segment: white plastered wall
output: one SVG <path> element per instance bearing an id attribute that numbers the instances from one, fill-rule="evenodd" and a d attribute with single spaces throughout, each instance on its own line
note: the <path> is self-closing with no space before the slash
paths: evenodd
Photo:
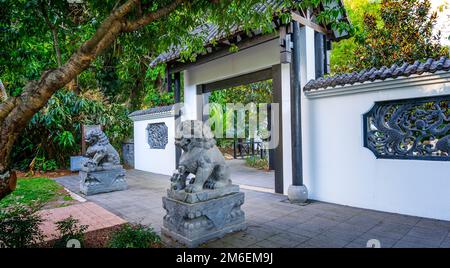
<path id="1" fill-rule="evenodd" d="M 281 146 L 283 146 L 283 194 L 287 194 L 289 186 L 292 184 L 292 137 L 291 135 L 292 131 L 291 124 L 292 120 L 291 113 L 291 89 L 290 68 L 290 64 L 281 64 L 281 95 L 282 107 L 281 111 L 282 115 L 282 142 Z"/>
<path id="2" fill-rule="evenodd" d="M 315 50 L 314 41 L 310 41 L 314 39 L 314 30 L 308 27 L 300 27 L 301 52 L 300 56 L 301 72 L 301 89 L 305 86 L 308 81 L 315 78 Z M 309 126 L 314 123 L 310 121 L 310 115 L 309 117 L 310 110 L 309 103 L 303 93 L 301 97 L 302 129 L 302 152 L 303 174 L 303 179 L 304 185 L 309 189 L 310 188 L 309 183 L 311 180 L 311 174 L 305 171 L 308 167 L 312 167 L 313 163 L 309 153 L 313 145 L 308 141 Z"/>
<path id="3" fill-rule="evenodd" d="M 175 120 L 173 114 L 169 113 L 165 115 L 153 116 L 144 116 L 138 119 L 134 119 L 134 135 L 135 169 L 160 174 L 171 175 L 175 169 L 176 158 L 175 147 Z M 151 149 L 148 143 L 148 134 L 146 129 L 149 123 L 159 123 L 164 122 L 168 129 L 168 142 L 165 149 Z"/>
<path id="4" fill-rule="evenodd" d="M 304 161 L 305 181 L 310 193 L 310 198 L 334 203 L 416 216 L 450 220 L 450 161 L 402 160 L 376 159 L 373 153 L 363 146 L 363 114 L 370 110 L 376 101 L 381 101 L 450 94 L 450 73 L 441 73 L 386 80 L 307 93 L 303 125 Z"/>

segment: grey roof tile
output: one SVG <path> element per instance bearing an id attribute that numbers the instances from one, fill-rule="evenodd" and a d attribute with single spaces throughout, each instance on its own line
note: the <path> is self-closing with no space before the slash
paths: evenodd
<path id="1" fill-rule="evenodd" d="M 148 109 L 135 111 L 129 114 L 129 117 L 132 117 L 144 115 L 155 114 L 167 112 L 173 110 L 173 105 L 169 105 L 167 106 L 162 106 L 150 108 Z"/>
<path id="2" fill-rule="evenodd" d="M 430 58 L 423 62 L 417 61 L 411 64 L 404 63 L 400 66 L 395 64 L 390 67 L 384 66 L 378 69 L 373 67 L 369 70 L 363 70 L 358 73 L 356 72 L 344 74 L 340 74 L 325 78 L 321 77 L 315 80 L 310 81 L 304 86 L 304 91 L 308 91 L 324 89 L 330 87 L 342 86 L 347 85 L 352 85 L 356 83 L 363 83 L 368 81 L 383 80 L 389 78 L 393 78 L 409 76 L 413 74 L 433 73 L 437 71 L 450 71 L 450 59 L 444 56 L 438 59 L 432 59 Z"/>

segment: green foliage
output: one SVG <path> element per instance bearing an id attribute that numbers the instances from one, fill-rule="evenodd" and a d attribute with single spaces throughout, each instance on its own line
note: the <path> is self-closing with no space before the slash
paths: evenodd
<path id="1" fill-rule="evenodd" d="M 58 42 L 61 49 L 62 60 L 66 60 L 77 48 L 81 41 L 89 35 L 96 25 L 85 19 L 87 15 L 86 10 L 80 10 L 81 6 L 70 4 L 69 1 L 59 0 L 50 1 L 42 0 L 2 0 L 0 4 L 0 53 L 0 77 L 4 82 L 9 94 L 15 96 L 20 94 L 24 86 L 28 81 L 38 79 L 45 69 L 57 67 L 57 62 L 52 33 L 49 24 L 55 25 L 58 35 Z"/>
<path id="2" fill-rule="evenodd" d="M 69 148 L 75 145 L 75 139 L 72 133 L 68 131 L 63 131 L 60 133 L 58 133 L 56 138 L 55 139 L 58 143 L 58 144 L 64 148 Z"/>
<path id="3" fill-rule="evenodd" d="M 53 180 L 48 178 L 20 178 L 17 182 L 16 190 L 12 193 L 6 197 L 0 200 L 0 211 L 7 207 L 17 204 L 22 204 L 28 206 L 34 206 L 37 204 L 44 204 L 48 202 L 53 201 L 57 199 L 62 196 L 69 198 L 71 197 L 63 191 L 63 187 L 57 183 Z"/>
<path id="4" fill-rule="evenodd" d="M 40 215 L 36 213 L 39 207 L 33 206 L 28 206 L 18 203 L 13 203 L 6 207 L 0 209 L 0 248 L 25 248 L 34 247 L 39 243 L 43 242 L 44 236 L 39 226 L 43 221 Z"/>
<path id="5" fill-rule="evenodd" d="M 259 169 L 268 170 L 269 168 L 269 162 L 267 158 L 262 158 L 258 156 L 250 156 L 244 159 L 247 166 Z"/>
<path id="6" fill-rule="evenodd" d="M 220 139 L 216 139 L 216 144 L 219 148 L 223 148 L 223 149 L 227 148 L 232 149 L 233 147 L 233 143 L 234 145 L 233 139 L 228 139 L 222 138 Z"/>
<path id="7" fill-rule="evenodd" d="M 33 164 L 30 165 L 33 167 L 32 170 L 38 170 L 43 172 L 52 171 L 56 170 L 58 167 L 55 160 L 51 159 L 52 160 L 46 160 L 45 157 L 35 157 L 34 160 Z"/>
<path id="8" fill-rule="evenodd" d="M 149 248 L 157 246 L 161 243 L 160 238 L 154 231 L 151 227 L 138 224 L 125 224 L 117 231 L 113 234 L 109 242 L 108 247 L 111 248 Z"/>
<path id="9" fill-rule="evenodd" d="M 128 110 L 124 105 L 112 104 L 103 101 L 104 97 L 97 91 L 91 91 L 78 95 L 71 91 L 64 90 L 60 90 L 50 99 L 46 107 L 34 115 L 28 126 L 21 135 L 13 152 L 13 159 L 16 164 L 16 168 L 24 170 L 29 169 L 46 171 L 56 169 L 58 166 L 63 167 L 67 165 L 69 156 L 78 154 L 80 150 L 81 138 L 81 124 L 99 124 L 103 126 L 105 131 L 114 147 L 120 150 L 122 141 L 126 140 L 131 135 L 132 123 L 128 116 Z"/>
<path id="10" fill-rule="evenodd" d="M 358 46 L 354 36 L 337 42 L 333 42 L 330 60 L 331 70 L 332 73 L 339 73 L 350 72 L 354 70 L 355 62 L 357 60 L 354 56 L 355 51 Z M 371 14 L 375 16 L 379 16 L 380 4 L 379 0 L 374 1 L 370 0 L 344 0 L 344 5 L 347 11 L 348 17 L 352 24 L 354 29 L 354 35 L 360 35 L 364 30 L 364 14 Z"/>
<path id="11" fill-rule="evenodd" d="M 439 41 L 440 35 L 434 35 L 432 28 L 436 21 L 437 16 L 436 12 L 431 13 L 431 2 L 428 0 L 409 0 L 405 1 L 385 0 L 381 2 L 380 13 L 380 18 L 383 26 L 379 28 L 379 23 L 376 16 L 369 14 L 364 14 L 364 26 L 365 30 L 358 39 L 360 45 L 356 50 L 355 56 L 359 59 L 356 63 L 356 68 L 358 69 L 374 67 L 389 66 L 393 64 L 400 64 L 404 62 L 412 62 L 416 60 L 424 60 L 430 57 L 435 58 L 449 54 L 448 48 L 441 45 Z"/>
<path id="12" fill-rule="evenodd" d="M 263 10 L 255 8 L 261 4 L 262 0 L 241 0 L 223 1 L 196 0 L 186 2 L 163 19 L 155 21 L 137 31 L 121 34 L 110 47 L 96 58 L 87 70 L 79 74 L 73 81 L 76 85 L 73 91 L 59 90 L 49 101 L 46 107 L 37 113 L 18 139 L 12 153 L 12 163 L 19 169 L 43 169 L 47 170 L 66 166 L 70 155 L 78 154 L 80 150 L 80 124 L 102 124 L 112 144 L 120 151 L 122 141 L 130 136 L 131 122 L 127 117 L 128 111 L 153 106 L 165 105 L 173 103 L 173 93 L 163 92 L 164 65 L 149 70 L 148 64 L 160 53 L 176 46 L 184 46 L 181 61 L 192 60 L 205 51 L 204 44 L 204 33 L 192 33 L 195 28 L 206 23 L 216 24 L 227 33 L 238 23 L 244 31 L 260 30 L 264 33 L 273 31 L 273 14 L 278 14 L 284 22 L 288 22 L 291 16 L 281 10 L 299 6 L 298 1 L 282 1 L 280 6 Z M 81 44 L 92 37 L 102 21 L 111 13 L 113 9 L 125 1 L 111 0 L 99 1 L 33 0 L 0 0 L 0 78 L 4 83 L 9 95 L 16 96 L 21 94 L 25 85 L 30 81 L 39 79 L 44 71 L 58 67 L 58 46 L 63 64 L 79 49 Z M 167 0 L 150 1 L 144 0 L 127 16 L 131 19 L 141 16 L 140 12 L 147 14 L 155 11 L 171 2 Z M 341 30 L 347 27 L 336 19 L 342 13 L 342 9 L 327 8 L 326 12 L 317 16 L 320 21 L 330 24 L 333 28 Z M 313 0 L 302 2 L 303 7 L 317 7 L 323 1 Z M 97 88 L 102 93 L 102 97 L 92 98 L 85 93 L 98 93 Z M 229 49 L 236 51 L 237 47 L 232 44 Z"/>
<path id="13" fill-rule="evenodd" d="M 212 103 L 218 103 L 222 105 L 229 103 L 241 103 L 246 104 L 251 102 L 258 103 L 271 103 L 272 97 L 272 80 L 268 80 L 266 81 L 258 82 L 246 85 L 243 85 L 222 90 L 212 92 L 209 100 Z"/>
<path id="14" fill-rule="evenodd" d="M 432 29 L 439 13 L 431 12 L 430 0 L 409 0 L 405 1 L 391 0 L 372 1 L 366 0 L 349 1 L 344 1 L 351 21 L 354 25 L 355 33 L 354 37 L 334 44 L 330 60 L 332 73 L 348 72 L 375 67 L 376 68 L 420 60 L 449 55 L 449 49 L 439 43 L 440 35 L 434 35 Z"/>
<path id="15" fill-rule="evenodd" d="M 72 239 L 76 239 L 83 245 L 85 233 L 88 228 L 88 225 L 79 225 L 79 220 L 74 218 L 71 216 L 56 223 L 57 230 L 59 231 L 59 236 L 54 245 L 55 248 L 67 248 L 67 242 Z"/>
<path id="16" fill-rule="evenodd" d="M 211 105 L 210 108 L 210 118 L 212 118 L 214 122 L 222 122 L 224 130 L 227 130 L 236 128 L 237 131 L 245 131 L 248 135 L 248 124 L 250 112 L 246 110 L 245 120 L 247 128 L 228 127 L 233 124 L 232 120 L 234 111 L 226 108 L 227 104 L 243 104 L 244 106 L 250 103 L 261 104 L 265 103 L 268 104 L 272 102 L 272 80 L 268 80 L 249 84 L 212 92 L 209 101 Z M 232 140 L 228 141 L 224 138 L 217 138 L 217 142 L 218 146 L 224 147 L 232 143 Z M 213 131 L 217 130 L 214 124 L 211 127 Z"/>
<path id="17" fill-rule="evenodd" d="M 282 1 L 279 6 L 270 5 L 264 10 L 257 8 L 261 3 L 270 1 L 252 0 L 242 1 L 238 0 L 226 1 L 195 0 L 188 1 L 162 20 L 158 20 L 134 32 L 122 34 L 109 49 L 95 59 L 88 70 L 80 74 L 76 80 L 78 90 L 82 91 L 99 87 L 110 102 L 127 103 L 129 108 L 136 109 L 145 106 L 144 99 L 150 90 L 150 95 L 145 100 L 154 102 L 155 89 L 162 89 L 161 76 L 157 79 L 147 79 L 148 63 L 158 54 L 175 46 L 183 46 L 182 60 L 193 60 L 204 51 L 204 32 L 192 33 L 197 26 L 207 23 L 212 23 L 217 25 L 227 33 L 238 23 L 245 31 L 260 30 L 264 33 L 273 31 L 272 17 L 276 13 L 286 24 L 290 19 L 290 14 L 282 11 L 288 8 L 315 8 L 324 3 L 325 9 L 316 19 L 340 31 L 351 31 L 350 26 L 337 18 L 343 15 L 344 10 L 335 5 L 328 5 L 338 0 L 314 0 L 296 1 L 292 0 Z M 112 0 L 99 1 L 33 0 L 2 0 L 0 11 L 0 76 L 10 94 L 15 96 L 21 93 L 24 86 L 28 81 L 38 79 L 45 69 L 58 67 L 57 46 L 59 48 L 63 64 L 78 48 L 81 44 L 92 36 L 101 23 L 113 9 L 124 2 Z M 144 13 L 149 13 L 167 5 L 172 1 L 165 0 L 151 1 L 143 0 L 131 17 L 136 17 Z M 229 48 L 235 52 L 236 46 L 231 44 Z"/>

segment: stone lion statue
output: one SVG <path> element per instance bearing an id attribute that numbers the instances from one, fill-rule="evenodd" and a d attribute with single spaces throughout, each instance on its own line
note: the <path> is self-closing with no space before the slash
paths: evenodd
<path id="1" fill-rule="evenodd" d="M 181 123 L 179 127 L 175 141 L 175 145 L 179 147 L 183 150 L 178 167 L 171 178 L 171 190 L 184 190 L 189 193 L 195 193 L 207 189 L 216 189 L 231 185 L 230 174 L 224 158 L 222 154 L 217 147 L 210 128 L 202 122 L 197 120 L 188 120 Z M 190 173 L 196 176 L 190 180 L 188 185 L 185 183 Z"/>
<path id="2" fill-rule="evenodd" d="M 89 159 L 84 162 L 84 166 L 91 169 L 107 169 L 120 164 L 120 158 L 118 153 L 112 145 L 110 144 L 108 139 L 104 132 L 98 129 L 93 129 L 88 132 L 86 136 L 85 140 L 89 147 L 87 148 L 86 155 Z"/>

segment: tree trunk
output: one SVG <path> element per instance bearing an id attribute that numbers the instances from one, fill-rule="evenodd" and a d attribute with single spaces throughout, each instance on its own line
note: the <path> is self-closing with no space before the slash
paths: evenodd
<path id="1" fill-rule="evenodd" d="M 121 6 L 113 10 L 110 15 L 106 18 L 97 30 L 93 37 L 85 42 L 70 58 L 66 63 L 55 69 L 45 71 L 39 80 L 29 82 L 24 88 L 23 93 L 19 96 L 10 98 L 0 104 L 0 200 L 15 189 L 16 181 L 16 174 L 11 169 L 10 157 L 14 144 L 20 133 L 27 125 L 35 113 L 45 106 L 47 102 L 56 91 L 66 85 L 90 65 L 93 60 L 103 51 L 123 32 L 136 30 L 166 15 L 174 10 L 174 9 L 185 0 L 176 0 L 167 6 L 159 9 L 151 13 L 146 14 L 134 21 L 127 21 L 125 17 L 139 2 L 139 0 L 129 0 Z"/>
<path id="2" fill-rule="evenodd" d="M 2 198 L 6 196 L 15 190 L 17 181 L 16 173 L 13 171 L 9 172 L 11 173 L 6 173 L 2 175 L 0 175 L 0 198 Z"/>
<path id="3" fill-rule="evenodd" d="M 1 94 L 0 98 L 1 96 L 0 100 L 2 101 L 6 101 L 8 97 L 6 90 L 1 80 L 0 81 L 0 88 Z"/>
<path id="4" fill-rule="evenodd" d="M 148 67 L 147 68 L 147 64 L 142 58 L 140 61 L 140 68 L 138 76 L 135 81 L 135 83 L 131 90 L 130 96 L 128 102 L 128 106 L 131 111 L 133 111 L 140 108 L 144 86 L 145 75 Z"/>

